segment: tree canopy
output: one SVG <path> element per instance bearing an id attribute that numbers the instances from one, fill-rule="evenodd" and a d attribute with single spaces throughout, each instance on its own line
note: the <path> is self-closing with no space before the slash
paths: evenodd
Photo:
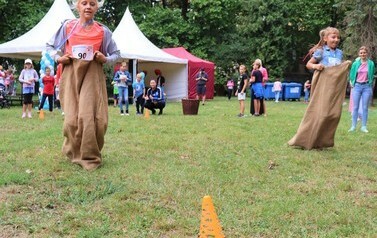
<path id="1" fill-rule="evenodd" d="M 357 49 L 362 45 L 368 46 L 371 50 L 373 59 L 376 55 L 376 12 L 377 0 L 299 0 L 295 1 L 273 0 L 121 0 L 106 0 L 104 7 L 99 10 L 96 19 L 106 24 L 111 29 L 115 29 L 128 6 L 137 24 L 145 35 L 155 44 L 159 47 L 170 47 L 183 46 L 196 55 L 216 63 L 217 67 L 217 83 L 221 83 L 230 76 L 234 66 L 242 63 L 250 67 L 255 58 L 262 59 L 264 66 L 268 68 L 272 79 L 297 71 L 311 44 L 318 42 L 320 29 L 330 26 L 340 28 L 342 35 L 342 40 L 340 48 L 344 50 L 345 56 L 352 59 L 357 57 Z M 2 13 L 0 17 L 0 42 L 5 42 L 21 35 L 32 28 L 43 16 L 52 4 L 52 0 L 31 1 L 27 0 L 12 1 L 8 0 L 0 0 L 0 9 Z"/>

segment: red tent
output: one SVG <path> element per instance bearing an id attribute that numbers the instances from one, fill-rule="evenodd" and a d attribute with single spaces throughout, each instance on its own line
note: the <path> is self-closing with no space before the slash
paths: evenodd
<path id="1" fill-rule="evenodd" d="M 214 70 L 215 64 L 209 61 L 204 60 L 195 56 L 188 52 L 185 48 L 181 47 L 175 48 L 166 48 L 162 50 L 176 57 L 188 60 L 188 95 L 189 99 L 194 99 L 196 96 L 196 77 L 202 67 L 203 67 L 208 75 L 208 80 L 206 86 L 206 99 L 213 99 L 214 95 Z"/>

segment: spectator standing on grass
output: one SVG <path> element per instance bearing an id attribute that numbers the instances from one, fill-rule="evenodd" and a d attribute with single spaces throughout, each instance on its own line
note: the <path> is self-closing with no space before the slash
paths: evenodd
<path id="1" fill-rule="evenodd" d="M 282 90 L 282 83 L 281 83 L 279 78 L 277 78 L 273 85 L 272 91 L 274 92 L 275 100 L 275 102 L 279 102 L 280 95 Z"/>
<path id="2" fill-rule="evenodd" d="M 362 102 L 361 128 L 360 130 L 365 133 L 368 133 L 367 127 L 368 113 L 368 108 L 371 98 L 373 94 L 373 87 L 375 66 L 373 61 L 368 58 L 369 50 L 365 46 L 361 46 L 359 50 L 359 57 L 353 63 L 351 67 L 350 74 L 350 82 L 352 89 L 352 93 L 351 95 L 353 103 L 352 118 L 352 124 L 349 132 L 355 131 L 357 123 L 360 102 Z"/>
<path id="3" fill-rule="evenodd" d="M 62 115 L 64 115 L 64 113 L 61 106 L 60 97 L 60 86 L 63 66 L 62 64 L 58 64 L 55 76 L 54 75 L 55 83 L 55 102 L 58 109 L 62 110 Z"/>
<path id="4" fill-rule="evenodd" d="M 154 70 L 156 71 L 154 71 L 157 78 L 156 79 L 157 87 L 160 87 L 164 92 L 165 82 L 165 78 L 166 77 L 162 76 L 162 74 L 161 70 L 157 69 Z"/>
<path id="5" fill-rule="evenodd" d="M 114 80 L 115 81 L 118 88 L 119 94 L 119 101 L 120 115 L 125 115 L 129 116 L 129 99 L 128 101 L 129 94 L 129 90 L 128 92 L 129 85 L 132 80 L 130 73 L 129 74 L 127 64 L 126 62 L 122 62 L 119 70 L 115 73 Z M 125 105 L 125 114 L 124 113 L 123 106 L 123 102 Z"/>
<path id="6" fill-rule="evenodd" d="M 251 93 L 253 93 L 254 114 L 254 116 L 260 116 L 260 111 L 263 106 L 262 100 L 264 99 L 264 95 L 263 78 L 262 72 L 260 70 L 261 65 L 260 65 L 258 61 L 255 61 L 253 65 L 253 70 L 250 79 L 250 88 L 252 88 Z"/>
<path id="7" fill-rule="evenodd" d="M 102 156 L 101 151 L 104 145 L 106 132 L 108 123 L 108 100 L 106 86 L 106 79 L 103 70 L 103 64 L 113 64 L 119 59 L 120 55 L 115 42 L 112 38 L 112 33 L 106 26 L 94 20 L 95 15 L 104 2 L 103 0 L 71 0 L 79 15 L 79 18 L 65 21 L 47 45 L 48 50 L 51 54 L 56 50 L 60 50 L 63 56 L 55 55 L 55 62 L 64 64 L 60 89 L 60 97 L 65 114 L 63 127 L 65 139 L 63 146 L 63 152 L 72 162 L 81 166 L 87 170 L 93 170 L 99 167 L 102 162 Z"/>
<path id="8" fill-rule="evenodd" d="M 28 118 L 32 118 L 32 106 L 33 102 L 32 98 L 35 91 L 35 81 L 36 83 L 39 77 L 36 71 L 33 67 L 32 60 L 30 59 L 26 59 L 24 63 L 24 68 L 21 72 L 19 78 L 19 80 L 22 84 L 23 101 L 22 114 L 22 118 L 26 118 L 26 113 Z"/>
<path id="9" fill-rule="evenodd" d="M 267 69 L 263 67 L 261 59 L 256 59 L 254 63 L 256 63 L 260 65 L 259 71 L 262 73 L 262 86 L 264 87 L 266 83 L 267 83 L 269 78 Z M 264 116 L 267 116 L 266 104 L 265 101 L 264 96 L 262 100 L 261 98 L 260 101 L 261 107 L 259 113 L 260 115 L 264 114 Z"/>
<path id="10" fill-rule="evenodd" d="M 54 87 L 55 80 L 54 78 L 51 74 L 51 69 L 48 67 L 46 67 L 45 71 L 45 75 L 42 79 L 43 86 L 43 92 L 42 97 L 38 110 L 39 111 L 42 109 L 46 100 L 46 98 L 48 98 L 49 106 L 49 111 L 52 112 L 53 110 L 53 105 Z"/>
<path id="11" fill-rule="evenodd" d="M 231 77 L 227 82 L 226 86 L 227 88 L 227 92 L 228 100 L 230 100 L 233 93 L 234 85 L 234 81 Z"/>
<path id="12" fill-rule="evenodd" d="M 15 81 L 13 73 L 13 69 L 9 67 L 6 72 L 5 75 L 5 83 L 7 87 L 8 94 L 14 96 L 15 94 Z"/>
<path id="13" fill-rule="evenodd" d="M 239 68 L 239 73 L 237 85 L 238 86 L 236 91 L 235 94 L 238 98 L 239 103 L 240 107 L 240 112 L 237 116 L 241 118 L 244 117 L 245 105 L 246 93 L 246 89 L 248 82 L 248 77 L 246 71 L 246 66 L 244 65 L 240 65 Z"/>
<path id="14" fill-rule="evenodd" d="M 308 103 L 309 102 L 310 88 L 311 87 L 310 80 L 307 80 L 304 84 L 304 103 Z"/>
<path id="15" fill-rule="evenodd" d="M 208 80 L 208 75 L 205 71 L 203 67 L 201 67 L 199 72 L 196 76 L 196 86 L 197 92 L 196 99 L 198 100 L 202 99 L 202 105 L 206 104 L 205 103 L 206 95 L 206 84 Z"/>
<path id="16" fill-rule="evenodd" d="M 113 105 L 114 107 L 118 107 L 117 106 L 119 95 L 119 90 L 116 82 L 114 80 L 111 84 L 113 85 L 113 100 L 114 100 Z"/>
<path id="17" fill-rule="evenodd" d="M 145 86 L 143 82 L 141 82 L 142 78 L 142 76 L 140 73 L 136 75 L 136 82 L 133 83 L 133 87 L 134 93 L 133 92 L 134 98 L 135 98 L 137 115 L 142 115 L 144 112 L 144 96 Z"/>

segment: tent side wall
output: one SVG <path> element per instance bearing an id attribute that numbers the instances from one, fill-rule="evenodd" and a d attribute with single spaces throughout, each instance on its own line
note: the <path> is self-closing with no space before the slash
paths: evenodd
<path id="1" fill-rule="evenodd" d="M 186 64 L 180 64 L 149 62 L 139 62 L 138 67 L 139 71 L 146 71 L 147 73 L 145 80 L 146 87 L 149 87 L 149 83 L 151 79 L 156 79 L 156 76 L 154 72 L 155 69 L 160 69 L 166 81 L 165 84 L 165 92 L 169 101 L 178 101 L 188 96 L 188 82 L 187 78 L 188 72 L 188 68 Z"/>
<path id="2" fill-rule="evenodd" d="M 205 71 L 208 75 L 208 80 L 206 84 L 206 99 L 213 99 L 214 95 L 214 64 L 209 63 L 205 62 L 197 62 L 189 61 L 188 68 L 189 66 L 188 85 L 188 90 L 189 98 L 192 99 L 196 98 L 197 93 L 196 92 L 196 77 L 202 67 L 206 70 Z"/>

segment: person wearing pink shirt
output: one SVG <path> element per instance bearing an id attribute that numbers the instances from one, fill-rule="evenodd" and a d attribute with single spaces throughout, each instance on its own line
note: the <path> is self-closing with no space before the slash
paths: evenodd
<path id="1" fill-rule="evenodd" d="M 369 104 L 372 94 L 372 90 L 374 79 L 374 74 L 375 66 L 373 61 L 368 58 L 368 50 L 365 46 L 361 46 L 359 50 L 359 56 L 352 64 L 349 77 L 350 77 L 350 84 L 352 88 L 352 92 L 351 96 L 353 101 L 352 122 L 351 129 L 350 127 L 349 132 L 355 131 L 358 117 L 358 113 L 359 109 L 360 101 L 362 101 L 362 105 L 361 128 L 361 132 L 368 133 L 367 126 L 368 112 L 368 108 Z"/>
<path id="2" fill-rule="evenodd" d="M 230 100 L 233 93 L 234 85 L 234 81 L 233 79 L 229 79 L 227 82 L 227 86 L 226 84 L 227 90 L 228 100 Z"/>
<path id="3" fill-rule="evenodd" d="M 282 90 L 282 83 L 281 83 L 279 78 L 277 78 L 273 85 L 272 91 L 274 92 L 275 96 L 275 102 L 279 102 L 280 94 Z"/>

